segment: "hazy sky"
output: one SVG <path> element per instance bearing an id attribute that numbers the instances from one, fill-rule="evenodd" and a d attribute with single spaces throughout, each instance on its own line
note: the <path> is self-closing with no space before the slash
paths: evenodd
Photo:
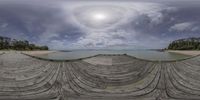
<path id="1" fill-rule="evenodd" d="M 0 35 L 18 39 L 25 39 L 37 44 L 48 45 L 52 49 L 75 49 L 108 48 L 112 48 L 117 49 L 121 48 L 126 49 L 134 49 L 157 48 L 165 48 L 172 40 L 189 37 L 200 37 L 200 1 L 184 0 L 143 0 L 120 0 L 98 0 L 87 1 L 81 0 L 33 0 L 0 0 Z"/>

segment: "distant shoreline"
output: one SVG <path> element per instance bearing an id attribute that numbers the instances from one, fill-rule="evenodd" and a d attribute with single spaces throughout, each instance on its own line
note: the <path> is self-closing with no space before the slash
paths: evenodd
<path id="1" fill-rule="evenodd" d="M 181 54 L 191 56 L 195 56 L 200 55 L 200 50 L 166 50 L 166 52 L 173 53 Z"/>
<path id="2" fill-rule="evenodd" d="M 58 51 L 50 51 L 44 50 L 46 51 L 23 51 L 21 52 L 29 55 L 34 55 L 34 56 L 47 54 L 54 53 Z"/>
<path id="3" fill-rule="evenodd" d="M 64 52 L 62 51 L 58 51 L 54 50 L 50 51 L 52 50 L 43 50 L 39 51 L 41 50 L 33 51 L 22 51 L 8 50 L 0 50 L 0 52 L 6 52 L 4 53 L 9 52 L 20 52 L 30 55 L 35 55 L 33 56 L 48 54 L 58 52 Z M 164 50 L 164 52 L 175 53 L 184 55 L 193 56 L 200 55 L 200 49 L 199 51 L 197 50 Z M 66 52 L 71 52 L 69 51 L 64 51 Z"/>
<path id="4" fill-rule="evenodd" d="M 0 53 L 12 53 L 10 52 L 24 53 L 30 55 L 34 55 L 35 56 L 40 55 L 54 53 L 58 51 L 45 50 L 41 50 L 29 51 L 23 51 L 9 50 L 0 50 Z"/>

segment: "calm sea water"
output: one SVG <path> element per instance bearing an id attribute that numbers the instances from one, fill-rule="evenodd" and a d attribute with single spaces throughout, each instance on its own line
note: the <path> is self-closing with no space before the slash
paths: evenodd
<path id="1" fill-rule="evenodd" d="M 85 50 L 81 51 L 77 51 L 67 52 L 58 52 L 42 55 L 39 56 L 43 58 L 44 58 L 60 60 L 64 60 L 75 59 L 87 57 L 99 54 L 127 54 L 138 58 L 152 60 L 173 60 L 187 58 L 191 56 L 188 56 L 174 53 L 164 52 L 155 51 L 149 50 L 97 50 L 99 51 L 89 50 L 87 51 Z"/>

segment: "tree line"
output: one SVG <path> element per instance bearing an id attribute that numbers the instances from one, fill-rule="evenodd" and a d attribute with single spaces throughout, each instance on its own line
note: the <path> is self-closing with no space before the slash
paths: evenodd
<path id="1" fill-rule="evenodd" d="M 6 37 L 0 36 L 0 50 L 48 50 L 49 49 L 48 46 L 40 46 L 30 43 L 28 42 L 30 41 L 24 40 L 19 40 L 13 39 Z"/>
<path id="2" fill-rule="evenodd" d="M 172 43 L 169 44 L 168 49 L 171 50 L 200 50 L 200 38 L 193 38 L 195 37 L 192 38 L 180 39 L 172 42 Z"/>

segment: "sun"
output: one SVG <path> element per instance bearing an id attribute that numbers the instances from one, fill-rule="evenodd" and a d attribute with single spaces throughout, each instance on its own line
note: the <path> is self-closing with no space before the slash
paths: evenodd
<path id="1" fill-rule="evenodd" d="M 121 21 L 124 17 L 126 10 L 120 7 L 116 6 L 100 6 L 96 5 L 98 6 L 82 6 L 74 9 L 73 14 L 76 22 L 84 28 L 90 29 L 93 30 L 101 30 L 108 29 L 114 27 L 116 26 L 114 25 L 120 24 Z"/>
<path id="2" fill-rule="evenodd" d="M 96 21 L 102 21 L 107 19 L 107 15 L 103 13 L 94 13 L 93 15 L 92 13 L 92 18 Z"/>

